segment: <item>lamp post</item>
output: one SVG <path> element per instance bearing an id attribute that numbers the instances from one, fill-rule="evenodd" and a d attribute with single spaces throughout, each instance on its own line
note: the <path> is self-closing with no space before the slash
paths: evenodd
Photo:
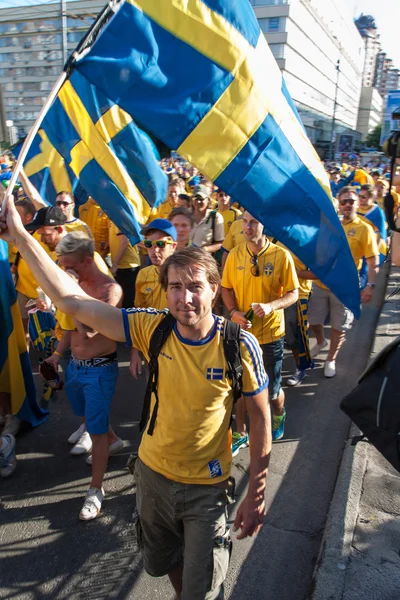
<path id="1" fill-rule="evenodd" d="M 337 100 L 339 83 L 340 67 L 340 57 L 336 64 L 336 69 L 337 73 L 336 78 L 335 93 L 333 111 L 331 124 L 331 128 L 330 145 L 329 154 L 330 160 L 334 160 L 334 154 L 335 146 L 334 142 L 335 128 L 336 115 L 337 105 Z"/>

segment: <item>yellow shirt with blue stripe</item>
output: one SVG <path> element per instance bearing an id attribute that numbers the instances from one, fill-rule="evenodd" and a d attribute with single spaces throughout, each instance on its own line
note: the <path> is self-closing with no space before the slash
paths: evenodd
<path id="1" fill-rule="evenodd" d="M 216 323 L 208 337 L 198 341 L 183 339 L 176 326 L 168 337 L 158 358 L 159 371 L 158 384 L 159 407 L 153 435 L 149 437 L 145 430 L 139 449 L 139 458 L 150 468 L 173 481 L 195 484 L 211 484 L 226 480 L 230 475 L 232 459 L 230 422 L 233 398 L 231 384 L 226 375 L 227 366 L 223 346 L 223 317 L 214 317 Z M 260 346 L 254 336 L 242 330 L 240 341 L 243 370 L 243 395 L 250 397 L 266 389 L 269 381 L 264 369 Z M 149 359 L 148 349 L 152 334 L 166 313 L 149 309 L 122 309 L 127 345 L 137 347 Z M 154 407 L 154 395 L 151 402 L 150 415 Z"/>
<path id="2" fill-rule="evenodd" d="M 287 250 L 268 241 L 258 255 L 259 276 L 254 276 L 251 271 L 252 265 L 250 261 L 252 254 L 245 243 L 234 248 L 229 252 L 222 277 L 222 287 L 234 290 L 238 311 L 247 312 L 252 303 L 269 303 L 280 298 L 288 292 L 299 288 L 299 283 L 292 257 Z M 285 335 L 284 312 L 282 308 L 262 317 L 253 316 L 251 330 L 261 345 L 280 340 Z"/>
<path id="3" fill-rule="evenodd" d="M 165 291 L 162 288 L 159 282 L 159 270 L 156 266 L 152 265 L 140 270 L 137 277 L 135 287 L 135 306 L 142 308 L 154 308 L 159 310 L 167 308 L 168 304 Z"/>
<path id="4" fill-rule="evenodd" d="M 140 266 L 140 259 L 137 247 L 133 246 L 129 243 L 124 253 L 122 258 L 119 263 L 117 268 L 120 269 L 136 268 L 136 267 Z M 110 222 L 109 237 L 109 242 L 110 252 L 113 265 L 117 254 L 121 239 L 119 230 L 114 223 Z"/>

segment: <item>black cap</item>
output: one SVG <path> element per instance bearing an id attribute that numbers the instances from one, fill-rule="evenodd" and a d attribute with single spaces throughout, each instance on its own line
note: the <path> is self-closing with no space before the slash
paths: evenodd
<path id="1" fill-rule="evenodd" d="M 40 209 L 36 214 L 34 218 L 30 223 L 25 226 L 25 229 L 29 231 L 35 231 L 40 228 L 46 226 L 61 226 L 65 224 L 67 220 L 66 216 L 59 207 L 48 206 Z"/>

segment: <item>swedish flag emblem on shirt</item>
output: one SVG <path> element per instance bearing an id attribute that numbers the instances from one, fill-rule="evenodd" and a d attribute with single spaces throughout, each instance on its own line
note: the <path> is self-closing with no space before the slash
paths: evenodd
<path id="1" fill-rule="evenodd" d="M 223 378 L 223 369 L 221 368 L 208 368 L 207 371 L 206 376 L 207 380 L 222 380 Z"/>

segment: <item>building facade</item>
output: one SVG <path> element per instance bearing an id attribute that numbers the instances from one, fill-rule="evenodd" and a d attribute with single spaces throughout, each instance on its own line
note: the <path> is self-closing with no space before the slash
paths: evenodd
<path id="1" fill-rule="evenodd" d="M 357 125 L 357 130 L 362 134 L 362 140 L 365 140 L 369 133 L 371 133 L 382 121 L 383 103 L 383 99 L 376 88 L 369 86 L 364 86 L 361 91 L 360 102 Z"/>
<path id="2" fill-rule="evenodd" d="M 400 89 L 400 70 L 393 65 L 392 59 L 388 58 L 386 52 L 380 52 L 377 58 L 375 78 L 375 86 L 385 101 L 390 91 L 394 91 Z"/>
<path id="3" fill-rule="evenodd" d="M 356 132 L 364 59 L 364 43 L 343 0 L 290 0 L 250 0 L 261 28 L 281 69 L 291 95 L 299 112 L 309 137 L 322 156 L 326 154 L 336 143 L 342 133 L 356 139 L 360 137 Z"/>
<path id="4" fill-rule="evenodd" d="M 72 52 L 105 4 L 105 0 L 80 0 L 66 3 L 67 10 L 63 20 L 61 12 L 61 3 L 33 5 L 0 9 L 0 83 L 3 93 L 3 99 L 6 119 L 13 121 L 19 137 L 25 135 L 30 129 L 63 67 L 63 58 Z"/>

